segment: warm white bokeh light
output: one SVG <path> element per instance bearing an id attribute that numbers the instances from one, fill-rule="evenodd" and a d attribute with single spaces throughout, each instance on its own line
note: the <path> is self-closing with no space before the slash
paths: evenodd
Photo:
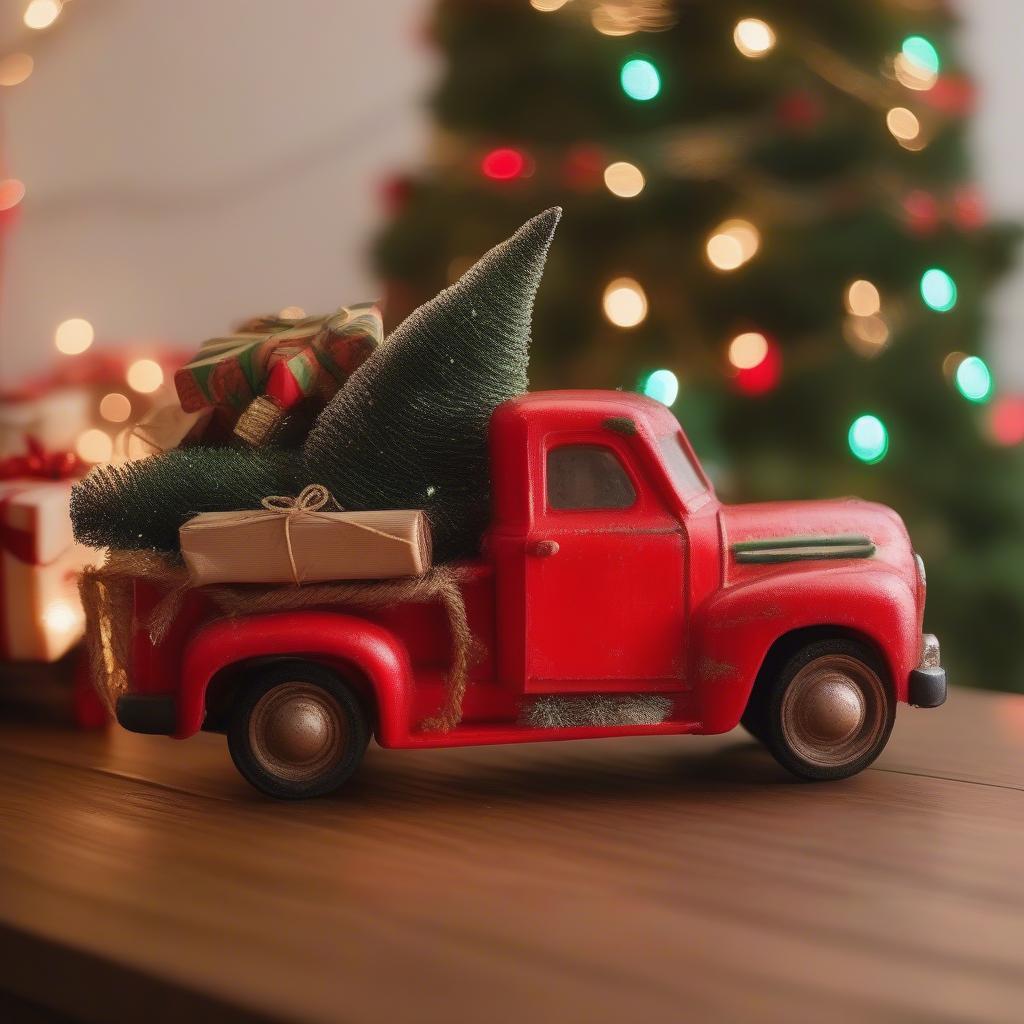
<path id="1" fill-rule="evenodd" d="M 130 417 L 132 410 L 130 399 L 122 393 L 113 392 L 104 396 L 99 405 L 99 410 L 101 417 L 109 422 L 118 423 L 125 422 Z"/>
<path id="2" fill-rule="evenodd" d="M 152 359 L 141 359 L 131 364 L 126 375 L 128 385 L 137 392 L 146 394 L 154 392 L 162 385 L 164 377 L 162 367 Z"/>
<path id="3" fill-rule="evenodd" d="M 768 343 L 766 337 L 758 332 L 746 332 L 736 336 L 730 343 L 728 350 L 728 359 L 731 365 L 737 369 L 751 369 L 759 365 L 766 357 L 768 353 Z"/>
<path id="4" fill-rule="evenodd" d="M 23 16 L 24 25 L 32 29 L 45 29 L 55 21 L 60 14 L 62 9 L 61 0 L 31 0 L 26 9 Z"/>
<path id="5" fill-rule="evenodd" d="M 58 600 L 50 603 L 46 606 L 42 614 L 43 625 L 48 629 L 58 633 L 70 633 L 81 625 L 84 616 L 80 607 L 73 606 L 70 602 Z"/>
<path id="6" fill-rule="evenodd" d="M 71 318 L 60 323 L 55 331 L 54 339 L 55 345 L 59 352 L 66 355 L 77 355 L 87 350 L 91 345 L 94 339 L 94 330 L 92 324 L 87 320 L 80 318 Z"/>
<path id="7" fill-rule="evenodd" d="M 94 428 L 84 431 L 78 438 L 76 444 L 76 451 L 83 460 L 90 463 L 101 463 L 108 462 L 113 454 L 113 442 L 110 436 L 100 429 Z"/>
<path id="8" fill-rule="evenodd" d="M 646 318 L 648 307 L 646 295 L 638 282 L 629 278 L 618 278 L 609 283 L 605 290 L 602 303 L 604 312 L 609 321 L 617 326 L 625 328 L 635 327 Z"/>
<path id="9" fill-rule="evenodd" d="M 894 63 L 894 73 L 897 80 L 907 88 L 917 91 L 926 91 L 934 87 L 938 79 L 938 73 L 911 60 L 905 54 L 901 53 L 896 56 Z"/>
<path id="10" fill-rule="evenodd" d="M 898 141 L 912 141 L 918 138 L 920 131 L 920 122 L 916 115 L 906 107 L 896 107 L 889 110 L 886 116 L 886 123 L 890 132 Z"/>
<path id="11" fill-rule="evenodd" d="M 750 222 L 740 219 L 732 219 L 721 224 L 712 233 L 706 242 L 706 255 L 712 266 L 720 270 L 734 270 L 748 261 L 757 253 L 760 243 L 760 234 Z"/>
<path id="12" fill-rule="evenodd" d="M 863 357 L 872 358 L 884 350 L 890 341 L 889 327 L 879 315 L 858 316 L 847 317 L 843 325 L 843 333 L 846 340 L 853 350 Z"/>
<path id="13" fill-rule="evenodd" d="M 645 177 L 639 168 L 629 162 L 621 161 L 610 164 L 604 171 L 604 181 L 607 188 L 613 195 L 623 198 L 632 198 L 639 194 L 645 187 Z"/>
<path id="14" fill-rule="evenodd" d="M 774 46 L 777 39 L 773 30 L 764 20 L 754 18 L 745 18 L 738 22 L 734 30 L 733 40 L 740 53 L 749 58 L 756 59 L 766 55 Z"/>
<path id="15" fill-rule="evenodd" d="M 860 279 L 852 282 L 848 287 L 845 298 L 846 309 L 852 315 L 864 317 L 879 313 L 881 306 L 880 295 L 875 285 L 866 280 Z"/>
<path id="16" fill-rule="evenodd" d="M 14 53 L 0 60 L 0 86 L 12 87 L 20 84 L 29 78 L 34 68 L 34 61 L 30 55 L 23 53 Z"/>

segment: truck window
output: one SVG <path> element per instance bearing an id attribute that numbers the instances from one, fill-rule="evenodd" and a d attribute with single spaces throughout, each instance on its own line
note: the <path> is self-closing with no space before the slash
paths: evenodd
<path id="1" fill-rule="evenodd" d="M 685 500 L 693 498 L 705 492 L 707 488 L 692 463 L 677 434 L 670 434 L 659 439 L 658 443 L 670 476 L 681 498 Z"/>
<path id="2" fill-rule="evenodd" d="M 547 455 L 547 503 L 549 508 L 557 510 L 590 509 L 621 509 L 631 507 L 636 499 L 636 492 L 618 457 L 608 448 L 595 445 L 566 445 L 550 450 Z"/>

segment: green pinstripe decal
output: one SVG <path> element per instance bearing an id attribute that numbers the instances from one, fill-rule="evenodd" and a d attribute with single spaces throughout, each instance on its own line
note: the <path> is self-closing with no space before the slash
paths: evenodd
<path id="1" fill-rule="evenodd" d="M 854 558 L 868 558 L 875 554 L 876 548 L 873 542 L 863 534 L 826 536 L 792 536 L 735 542 L 731 548 L 737 562 L 750 563 L 774 563 L 805 560 L 828 560 Z"/>

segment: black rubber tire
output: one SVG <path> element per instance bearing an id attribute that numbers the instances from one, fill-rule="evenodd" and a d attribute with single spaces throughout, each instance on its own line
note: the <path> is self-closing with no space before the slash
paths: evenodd
<path id="1" fill-rule="evenodd" d="M 870 765 L 886 746 L 895 721 L 896 702 L 887 670 L 878 655 L 864 644 L 851 639 L 837 638 L 813 642 L 802 648 L 787 660 L 763 699 L 763 718 L 754 718 L 753 727 L 764 730 L 762 736 L 755 733 L 781 765 L 797 777 L 810 781 L 828 781 L 851 777 Z M 848 763 L 840 765 L 820 764 L 806 759 L 787 740 L 782 721 L 782 708 L 787 689 L 800 671 L 818 659 L 835 655 L 845 656 L 860 662 L 878 676 L 881 686 L 881 729 L 870 747 Z"/>
<path id="2" fill-rule="evenodd" d="M 749 698 L 747 707 L 740 721 L 741 726 L 755 739 L 762 744 L 766 744 L 767 726 L 767 710 L 763 696 L 755 691 Z"/>
<path id="3" fill-rule="evenodd" d="M 369 741 L 371 730 L 367 714 L 356 693 L 334 673 L 321 665 L 300 661 L 274 663 L 259 671 L 240 689 L 230 710 L 227 734 L 229 752 L 238 771 L 255 789 L 268 796 L 283 800 L 307 799 L 329 794 L 343 785 L 357 770 Z M 276 688 L 296 682 L 310 684 L 328 695 L 343 724 L 345 737 L 340 758 L 314 778 L 297 781 L 274 774 L 254 751 L 250 738 L 250 719 L 261 700 Z"/>

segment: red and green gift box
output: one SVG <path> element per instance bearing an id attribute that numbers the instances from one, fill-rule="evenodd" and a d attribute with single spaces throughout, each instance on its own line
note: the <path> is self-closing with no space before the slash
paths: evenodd
<path id="1" fill-rule="evenodd" d="M 197 356 L 176 374 L 175 382 L 182 410 L 190 413 L 212 408 L 233 418 L 236 434 L 253 443 L 263 443 L 286 413 L 304 399 L 316 397 L 326 401 L 379 344 L 382 333 L 381 313 L 375 303 L 367 303 L 343 308 L 328 317 L 310 317 L 297 321 L 280 321 L 270 317 L 247 322 L 246 331 L 224 338 L 215 338 L 203 343 Z"/>

